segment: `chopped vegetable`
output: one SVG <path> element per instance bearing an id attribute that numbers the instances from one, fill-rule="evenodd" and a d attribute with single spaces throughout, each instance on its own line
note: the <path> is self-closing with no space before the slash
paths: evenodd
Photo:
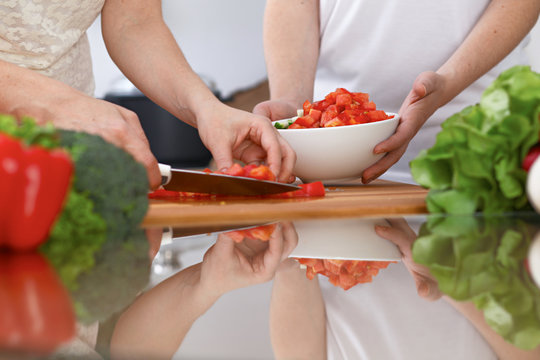
<path id="1" fill-rule="evenodd" d="M 76 320 L 72 304 L 68 293 L 44 257 L 35 252 L 18 253 L 10 252 L 0 252 L 0 348 L 5 356 L 10 353 L 17 358 L 16 354 L 22 355 L 43 356 L 54 352 L 59 346 L 72 340 L 76 333 Z"/>
<path id="2" fill-rule="evenodd" d="M 265 165 L 247 165 L 243 166 L 236 163 L 224 172 L 215 172 L 235 176 L 254 178 L 260 180 L 276 181 L 276 177 L 271 171 L 269 167 Z M 325 196 L 325 188 L 321 181 L 305 184 L 300 184 L 301 189 L 284 193 L 250 196 L 250 198 L 284 198 L 307 197 L 316 197 Z M 174 200 L 186 198 L 205 199 L 214 199 L 227 197 L 228 195 L 187 192 L 181 192 L 159 189 L 147 195 L 151 199 L 163 199 Z M 204 169 L 205 172 L 213 172 L 209 169 Z"/>
<path id="3" fill-rule="evenodd" d="M 148 192 L 149 186 L 146 172 L 142 164 L 138 163 L 129 153 L 107 142 L 98 136 L 81 132 L 77 132 L 66 130 L 60 130 L 60 144 L 70 153 L 75 165 L 75 178 L 73 186 L 76 191 L 87 195 L 94 205 L 94 209 L 105 221 L 107 225 L 107 238 L 123 238 L 136 226 L 141 222 L 148 209 Z"/>
<path id="4" fill-rule="evenodd" d="M 277 225 L 275 224 L 270 224 L 253 227 L 247 229 L 235 230 L 226 232 L 225 235 L 229 236 L 237 243 L 241 242 L 245 239 L 259 240 L 264 241 L 268 241 L 275 230 Z"/>
<path id="5" fill-rule="evenodd" d="M 15 250 L 33 250 L 47 240 L 50 230 L 62 209 L 66 195 L 70 187 L 73 170 L 73 165 L 69 157 L 64 151 L 57 149 L 49 150 L 39 145 L 23 145 L 19 139 L 0 133 L 0 197 L 2 201 L 0 205 L 0 246 Z M 7 121 L 4 116 L 1 121 Z"/>
<path id="6" fill-rule="evenodd" d="M 299 117 L 294 120 L 290 120 L 288 124 L 283 124 L 279 122 L 274 123 L 274 126 L 279 129 L 293 129 L 316 128 L 342 126 L 360 124 L 385 120 L 394 117 L 388 115 L 383 111 L 376 109 L 375 103 L 371 102 L 367 93 L 351 92 L 343 88 L 339 88 L 332 92 L 326 95 L 325 99 L 311 103 L 307 100 L 304 102 L 302 112 Z"/>
<path id="7" fill-rule="evenodd" d="M 377 275 L 380 269 L 387 268 L 390 263 L 396 263 L 392 261 L 367 261 L 351 260 L 329 259 L 305 258 L 295 258 L 298 262 L 306 267 L 306 275 L 308 279 L 312 279 L 318 274 L 326 276 L 333 285 L 338 286 L 345 290 L 347 290 L 356 285 L 362 283 L 367 283 L 372 282 L 373 277 Z"/>
<path id="8" fill-rule="evenodd" d="M 432 212 L 461 213 L 472 213 L 479 211 L 495 213 L 529 208 L 525 187 L 527 173 L 522 167 L 525 156 L 539 140 L 540 122 L 540 74 L 531 71 L 529 67 L 517 66 L 504 72 L 486 89 L 479 104 L 465 108 L 445 121 L 433 147 L 423 151 L 410 164 L 413 177 L 421 185 L 431 190 L 426 199 L 428 210 Z"/>

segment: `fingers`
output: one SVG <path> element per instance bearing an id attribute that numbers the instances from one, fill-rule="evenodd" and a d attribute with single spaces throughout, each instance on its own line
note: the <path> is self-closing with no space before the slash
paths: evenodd
<path id="1" fill-rule="evenodd" d="M 221 171 L 225 170 L 231 167 L 233 164 L 232 146 L 229 143 L 221 141 L 217 141 L 213 143 L 210 149 L 214 160 L 216 164 L 217 169 Z"/>
<path id="2" fill-rule="evenodd" d="M 408 145 L 404 145 L 401 147 L 394 151 L 388 153 L 373 165 L 368 168 L 363 172 L 362 177 L 362 181 L 365 185 L 369 183 L 376 179 L 383 174 L 393 165 L 399 160 L 405 151 Z"/>

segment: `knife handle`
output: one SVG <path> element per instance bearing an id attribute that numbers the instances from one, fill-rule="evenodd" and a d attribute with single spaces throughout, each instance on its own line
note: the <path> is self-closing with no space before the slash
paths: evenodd
<path id="1" fill-rule="evenodd" d="M 169 165 L 158 163 L 160 164 L 158 164 L 161 176 L 161 185 L 163 186 L 169 183 L 169 182 L 171 178 L 171 166 Z"/>

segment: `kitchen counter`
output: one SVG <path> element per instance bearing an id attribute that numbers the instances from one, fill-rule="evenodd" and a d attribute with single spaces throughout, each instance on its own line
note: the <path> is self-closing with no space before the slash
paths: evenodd
<path id="1" fill-rule="evenodd" d="M 50 358 L 198 359 L 235 359 L 320 358 L 345 359 L 495 359 L 503 351 L 515 359 L 540 358 L 540 289 L 532 275 L 540 266 L 540 216 L 533 212 L 494 215 L 456 216 L 427 215 L 423 201 L 424 189 L 380 181 L 374 187 L 335 189 L 326 198 L 297 201 L 258 201 L 152 202 L 146 221 L 127 238 L 110 241 L 90 254 L 95 264 L 74 277 L 69 268 L 58 267 L 31 273 L 43 259 L 21 259 L 4 254 L 0 266 L 0 350 L 12 344 Z M 0 359 L 24 358 L 27 353 L 0 351 Z M 18 264 L 26 264 L 25 278 L 8 269 Z M 203 216 L 205 206 L 213 215 Z"/>

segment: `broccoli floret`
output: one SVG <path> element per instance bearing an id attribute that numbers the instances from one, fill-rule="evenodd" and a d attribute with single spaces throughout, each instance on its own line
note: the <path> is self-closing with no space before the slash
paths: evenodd
<path id="1" fill-rule="evenodd" d="M 75 166 L 75 177 L 73 185 L 75 190 L 86 195 L 94 204 L 95 211 L 107 222 L 107 238 L 117 239 L 126 237 L 129 232 L 141 222 L 148 209 L 148 193 L 149 185 L 145 168 L 139 163 L 127 152 L 107 142 L 97 135 L 67 130 L 59 130 L 60 136 L 60 145 L 69 151 Z"/>

